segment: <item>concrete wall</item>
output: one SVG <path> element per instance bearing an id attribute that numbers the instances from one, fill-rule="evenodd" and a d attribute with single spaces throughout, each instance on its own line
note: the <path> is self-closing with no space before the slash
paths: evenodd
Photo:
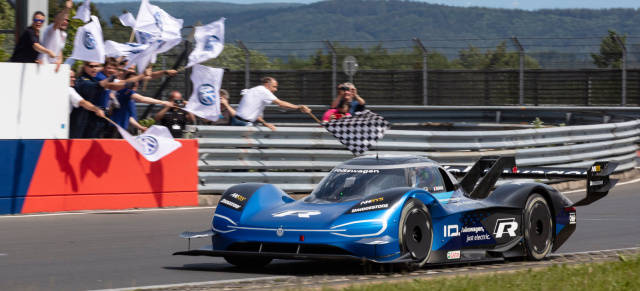
<path id="1" fill-rule="evenodd" d="M 156 162 L 149 162 L 137 152 L 124 140 L 0 140 L 0 210 L 0 214 L 6 214 L 104 209 L 148 208 L 174 206 L 198 206 L 198 170 L 197 166 L 198 152 L 198 140 L 179 140 L 184 146 Z"/>
<path id="2" fill-rule="evenodd" d="M 69 99 L 68 95 L 69 81 L 69 65 L 62 65 L 58 72 L 54 71 L 56 65 L 47 65 L 12 63 L 0 63 L 0 80 L 2 80 L 2 93 L 0 97 L 3 111 L 0 115 L 0 122 L 4 129 L 0 131 L 0 139 L 67 139 L 69 128 Z"/>

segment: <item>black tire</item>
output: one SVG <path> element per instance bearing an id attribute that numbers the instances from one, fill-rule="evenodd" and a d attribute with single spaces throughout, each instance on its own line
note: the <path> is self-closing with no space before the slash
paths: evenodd
<path id="1" fill-rule="evenodd" d="M 553 241 L 553 229 L 552 218 L 548 203 L 547 202 L 542 195 L 535 193 L 528 198 L 524 213 L 524 239 L 526 250 L 527 258 L 531 260 L 541 260 L 548 254 L 552 247 Z"/>
<path id="2" fill-rule="evenodd" d="M 269 258 L 251 257 L 224 257 L 225 260 L 229 263 L 239 267 L 246 268 L 256 268 L 265 266 L 269 264 L 273 259 Z"/>
<path id="3" fill-rule="evenodd" d="M 415 270 L 421 268 L 427 261 L 431 252 L 433 241 L 433 230 L 431 217 L 429 211 L 423 203 L 415 199 L 409 199 L 402 209 L 399 225 L 399 238 L 400 248 L 403 253 L 410 252 L 414 261 L 404 265 L 408 270 Z"/>

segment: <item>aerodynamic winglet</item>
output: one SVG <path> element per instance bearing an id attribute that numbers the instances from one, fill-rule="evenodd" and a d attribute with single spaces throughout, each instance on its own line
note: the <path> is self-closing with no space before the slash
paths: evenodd
<path id="1" fill-rule="evenodd" d="M 615 169 L 618 165 L 618 163 L 600 162 L 595 162 L 587 171 L 587 196 L 570 206 L 575 207 L 588 205 L 606 196 L 611 188 L 619 181 L 616 179 L 610 179 L 609 176 Z"/>

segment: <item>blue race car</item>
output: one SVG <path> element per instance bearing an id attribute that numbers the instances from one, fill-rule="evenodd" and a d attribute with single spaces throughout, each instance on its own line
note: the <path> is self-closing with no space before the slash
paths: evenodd
<path id="1" fill-rule="evenodd" d="M 223 257 L 230 264 L 246 267 L 264 266 L 275 259 L 310 260 L 353 260 L 380 263 L 400 263 L 413 270 L 429 263 L 450 263 L 495 258 L 524 257 L 534 260 L 541 260 L 550 252 L 555 252 L 576 229 L 576 206 L 586 205 L 604 197 L 617 181 L 608 178 L 618 164 L 598 161 L 587 170 L 549 168 L 517 169 L 513 157 L 484 157 L 469 168 L 444 167 L 427 158 L 415 156 L 367 156 L 352 159 L 339 165 L 330 172 L 310 195 L 300 200 L 295 200 L 281 190 L 270 184 L 249 183 L 232 186 L 222 195 L 213 217 L 211 230 L 203 232 L 186 232 L 180 235 L 187 238 L 212 236 L 212 244 L 200 249 L 173 253 L 178 255 Z M 574 203 L 550 186 L 540 183 L 508 183 L 495 188 L 496 181 L 501 178 L 557 179 L 584 178 L 588 180 L 586 198 Z M 463 176 L 459 183 L 454 176 L 455 172 Z"/>

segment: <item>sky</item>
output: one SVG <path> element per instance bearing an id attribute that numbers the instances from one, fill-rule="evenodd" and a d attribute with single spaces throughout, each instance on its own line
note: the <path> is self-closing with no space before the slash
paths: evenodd
<path id="1" fill-rule="evenodd" d="M 629 8 L 640 9 L 640 0 L 613 0 L 609 1 L 597 0 L 411 0 L 413 1 L 426 2 L 434 4 L 440 4 L 449 6 L 468 7 L 476 6 L 483 7 L 511 9 L 536 10 L 543 9 L 553 9 L 557 8 L 562 9 L 576 8 L 597 9 L 620 8 Z M 240 4 L 280 2 L 281 3 L 311 3 L 318 2 L 318 0 L 208 0 L 210 1 L 234 3 Z M 99 2 L 110 3 L 128 1 L 137 1 L 135 0 L 94 0 L 91 2 Z M 195 1 L 193 0 L 151 0 L 151 2 L 159 2 Z M 198 1 L 209 1 L 207 0 L 195 0 Z"/>

